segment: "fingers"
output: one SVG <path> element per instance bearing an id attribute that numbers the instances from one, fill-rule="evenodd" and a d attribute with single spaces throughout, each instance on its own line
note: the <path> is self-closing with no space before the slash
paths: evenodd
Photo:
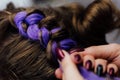
<path id="1" fill-rule="evenodd" d="M 107 60 L 101 59 L 96 59 L 95 62 L 95 70 L 94 68 L 95 73 L 99 76 L 103 76 L 106 71 L 107 64 Z"/>
<path id="2" fill-rule="evenodd" d="M 70 55 L 70 56 L 73 62 L 76 64 L 82 63 L 83 59 L 83 57 L 80 53 L 79 55 L 78 52 L 75 52 Z"/>
<path id="3" fill-rule="evenodd" d="M 93 69 L 95 60 L 93 56 L 89 55 L 84 56 L 78 52 L 75 52 L 70 55 L 72 60 L 75 64 L 81 64 L 81 66 L 83 62 L 83 66 L 88 70 L 92 70 Z"/>
<path id="4" fill-rule="evenodd" d="M 87 55 L 83 57 L 83 66 L 88 70 L 92 70 L 94 66 L 95 62 L 95 61 L 94 57 L 90 55 Z"/>
<path id="5" fill-rule="evenodd" d="M 103 75 L 107 72 L 108 75 L 112 77 L 115 76 L 116 76 L 117 72 L 118 72 L 118 68 L 117 65 L 116 65 L 112 63 L 108 63 L 107 60 L 101 59 L 96 59 L 95 62 L 94 70 L 97 75 L 100 76 L 105 76 Z"/>
<path id="6" fill-rule="evenodd" d="M 60 53 L 60 56 L 62 51 L 62 58 L 59 58 L 59 63 L 61 66 L 62 72 L 62 79 L 65 80 L 84 80 L 82 76 L 80 74 L 77 68 L 75 63 L 72 61 L 70 56 L 66 51 L 62 50 L 59 49 L 58 54 Z M 61 77 L 60 75 L 57 75 L 58 73 L 61 74 L 59 71 L 61 70 L 58 70 L 58 72 L 57 70 L 55 74 L 59 77 Z M 64 56 L 63 57 L 63 55 L 64 55 Z"/>
<path id="7" fill-rule="evenodd" d="M 55 74 L 56 78 L 61 79 L 62 79 L 62 70 L 59 68 L 55 70 Z"/>
<path id="8" fill-rule="evenodd" d="M 118 70 L 118 68 L 115 64 L 111 63 L 109 65 L 108 63 L 107 69 L 107 73 L 111 76 L 115 76 L 117 74 Z"/>
<path id="9" fill-rule="evenodd" d="M 96 59 L 94 57 L 90 55 L 84 55 L 86 56 L 83 55 L 79 52 L 74 52 L 74 53 L 70 55 L 72 59 L 75 64 L 81 64 L 83 61 L 83 66 L 88 70 L 93 71 L 99 76 L 103 76 L 106 72 L 111 76 L 116 74 L 118 70 L 118 67 L 114 64 L 113 66 L 113 63 L 108 63 L 108 61 L 104 59 L 98 59 L 100 58 Z M 78 57 L 77 58 L 76 60 L 76 56 L 78 56 L 80 57 L 78 61 Z"/>

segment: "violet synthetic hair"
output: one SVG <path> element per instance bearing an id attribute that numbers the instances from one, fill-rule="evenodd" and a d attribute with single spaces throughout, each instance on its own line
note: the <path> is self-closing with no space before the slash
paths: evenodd
<path id="1" fill-rule="evenodd" d="M 32 14 L 29 16 L 27 16 L 27 12 L 23 11 L 25 12 L 21 12 L 17 13 L 14 19 L 15 22 L 17 27 L 18 27 L 20 34 L 24 36 L 24 37 L 28 37 L 28 36 L 33 39 L 38 39 L 39 35 L 38 37 L 38 32 L 39 30 L 37 24 L 40 20 L 42 20 L 44 16 L 37 13 L 33 14 Z M 27 33 L 25 33 L 25 31 L 23 29 L 22 24 L 23 22 L 27 24 L 29 27 L 27 31 Z M 34 32 L 30 30 L 33 29 L 34 31 Z M 33 33 L 34 33 L 34 34 L 33 35 Z"/>
<path id="2" fill-rule="evenodd" d="M 52 8 L 53 7 L 41 8 L 16 8 L 10 3 L 6 9 L 2 11 L 0 11 L 0 66 L 0 80 L 57 80 L 54 74 L 55 71 L 59 66 L 57 59 L 57 54 L 56 49 L 59 48 L 63 49 L 69 52 L 73 49 L 78 48 L 85 48 L 90 46 L 97 45 L 107 44 L 106 40 L 105 39 L 105 34 L 110 31 L 119 27 L 118 21 L 119 22 L 118 11 L 110 0 L 96 0 L 93 2 L 85 8 L 79 4 L 75 3 L 70 4 L 63 6 L 56 7 Z M 116 80 L 120 80 L 120 78 L 114 77 L 110 77 L 107 75 L 104 77 L 100 77 L 95 74 L 95 73 L 88 71 L 79 65 L 77 65 L 80 72 L 86 80 L 109 80 L 113 79 Z"/>

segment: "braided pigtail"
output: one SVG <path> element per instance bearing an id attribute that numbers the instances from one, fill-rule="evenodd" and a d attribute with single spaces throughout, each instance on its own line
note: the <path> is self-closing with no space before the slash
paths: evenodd
<path id="1" fill-rule="evenodd" d="M 50 22 L 46 24 L 45 23 L 46 18 L 48 19 L 49 16 L 46 16 L 42 13 L 35 12 L 37 11 L 27 14 L 27 12 L 25 11 L 24 11 L 17 13 L 15 16 L 14 21 L 18 29 L 20 34 L 26 38 L 30 39 L 34 41 L 39 41 L 41 46 L 47 53 L 48 62 L 49 60 L 53 65 L 53 62 L 58 63 L 56 62 L 57 60 L 57 54 L 56 49 L 59 48 L 66 50 L 67 50 L 67 51 L 76 46 L 76 42 L 74 40 L 70 39 L 69 35 L 65 35 L 66 33 L 68 34 L 64 28 L 60 26 L 57 26 L 60 24 L 54 24 L 54 26 L 49 26 L 49 24 Z M 25 24 L 25 28 L 24 26 Z"/>

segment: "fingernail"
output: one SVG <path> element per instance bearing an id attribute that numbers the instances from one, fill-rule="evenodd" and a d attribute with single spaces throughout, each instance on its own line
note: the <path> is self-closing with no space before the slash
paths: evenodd
<path id="1" fill-rule="evenodd" d="M 88 60 L 87 62 L 86 60 L 85 67 L 87 70 L 91 70 L 92 68 L 92 64 L 91 60 Z"/>
<path id="2" fill-rule="evenodd" d="M 65 56 L 62 50 L 58 48 L 56 49 L 57 53 L 57 58 L 61 61 L 64 57 Z"/>
<path id="3" fill-rule="evenodd" d="M 115 73 L 114 68 L 110 68 L 109 70 L 109 74 L 110 76 L 114 76 Z"/>
<path id="4" fill-rule="evenodd" d="M 97 68 L 96 73 L 98 76 L 102 76 L 103 74 L 103 66 L 102 65 L 98 65 Z"/>
<path id="5" fill-rule="evenodd" d="M 84 48 L 79 48 L 75 49 L 72 49 L 68 52 L 71 54 L 75 52 L 79 52 L 84 51 Z"/>
<path id="6" fill-rule="evenodd" d="M 76 61 L 79 62 L 81 59 L 80 55 L 78 54 L 77 54 L 74 56 Z"/>

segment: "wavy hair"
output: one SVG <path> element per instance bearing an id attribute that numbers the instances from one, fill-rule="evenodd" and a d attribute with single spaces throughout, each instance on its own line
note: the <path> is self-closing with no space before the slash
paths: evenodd
<path id="1" fill-rule="evenodd" d="M 53 7 L 41 8 L 33 8 L 35 7 L 27 8 L 16 8 L 10 3 L 6 9 L 2 11 L 0 11 L 0 60 L 0 79 L 3 80 L 57 80 L 54 75 L 54 70 L 59 66 L 56 59 L 55 54 L 54 56 L 55 51 L 54 47 L 59 47 L 68 51 L 69 51 L 73 48 L 84 48 L 89 46 L 96 45 L 107 44 L 106 40 L 105 39 L 105 33 L 115 28 L 119 27 L 119 25 L 118 20 L 119 22 L 118 12 L 119 12 L 112 3 L 111 1 L 107 0 L 95 0 L 95 1 L 85 8 L 79 4 L 74 3 L 63 6 L 52 8 Z M 37 36 L 36 34 L 37 31 Z"/>

